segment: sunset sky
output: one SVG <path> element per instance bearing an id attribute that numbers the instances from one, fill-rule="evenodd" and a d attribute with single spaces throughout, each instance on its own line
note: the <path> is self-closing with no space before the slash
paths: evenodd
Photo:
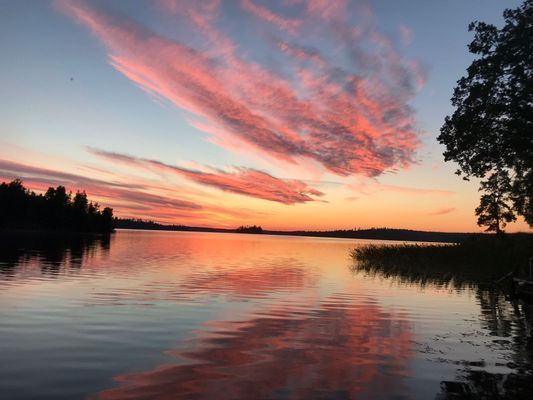
<path id="1" fill-rule="evenodd" d="M 61 184 L 71 190 L 84 189 L 90 198 L 114 209 L 115 215 L 188 225 L 234 227 L 244 224 L 258 224 L 267 229 L 338 229 L 386 227 L 450 231 L 480 231 L 473 212 L 479 201 L 478 182 L 466 182 L 454 174 L 458 166 L 443 161 L 443 147 L 435 141 L 445 117 L 453 111 L 449 100 L 454 87 L 472 60 L 466 45 L 473 39 L 466 26 L 475 19 L 501 25 L 503 8 L 517 7 L 522 1 L 499 0 L 451 1 L 245 0 L 58 1 L 0 0 L 0 180 L 22 179 L 28 187 L 38 191 Z M 509 226 L 507 231 L 528 231 L 527 225 L 522 220 Z"/>

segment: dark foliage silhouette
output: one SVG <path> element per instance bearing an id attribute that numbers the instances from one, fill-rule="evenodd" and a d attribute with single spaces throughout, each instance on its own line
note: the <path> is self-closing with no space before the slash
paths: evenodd
<path id="1" fill-rule="evenodd" d="M 481 183 L 481 188 L 486 192 L 481 197 L 479 206 L 476 208 L 475 212 L 478 217 L 478 225 L 487 227 L 485 231 L 492 231 L 501 234 L 507 223 L 515 221 L 516 217 L 509 205 L 509 199 L 508 194 L 511 188 L 508 181 L 506 174 L 499 173 L 497 172 Z"/>
<path id="2" fill-rule="evenodd" d="M 234 231 L 233 230 L 222 228 L 199 227 L 174 224 L 162 224 L 154 221 L 137 218 L 115 218 L 115 227 L 119 229 L 129 229 L 150 230 L 173 231 L 214 232 L 225 232 L 229 233 Z"/>
<path id="3" fill-rule="evenodd" d="M 259 226 L 254 225 L 252 226 L 241 226 L 236 229 L 236 233 L 244 233 L 261 234 L 263 233 L 263 229 Z"/>
<path id="4" fill-rule="evenodd" d="M 473 177 L 485 179 L 479 189 L 485 193 L 482 197 L 478 215 L 484 215 L 478 222 L 494 232 L 500 232 L 502 222 L 513 220 L 515 214 L 522 216 L 529 225 L 533 227 L 533 40 L 533 0 L 526 0 L 520 8 L 504 10 L 505 25 L 500 29 L 493 25 L 477 21 L 470 24 L 469 29 L 475 33 L 474 39 L 469 46 L 470 52 L 478 56 L 467 69 L 467 76 L 460 79 L 452 97 L 452 104 L 455 108 L 453 115 L 446 117 L 438 141 L 446 146 L 444 156 L 446 161 L 456 161 L 460 167 L 457 173 L 467 179 Z"/>
<path id="5" fill-rule="evenodd" d="M 339 238 L 362 239 L 390 240 L 413 241 L 431 242 L 454 243 L 461 242 L 467 239 L 472 234 L 466 233 L 436 232 L 411 230 L 407 229 L 385 228 L 371 228 L 369 229 L 354 229 L 342 230 L 320 231 L 265 231 L 265 233 L 273 234 L 318 237 L 334 237 Z"/>
<path id="6" fill-rule="evenodd" d="M 355 268 L 365 270 L 369 272 L 379 270 L 386 274 L 397 276 L 407 275 L 411 278 L 416 276 L 422 282 L 436 278 L 448 284 L 453 278 L 454 284 L 477 282 L 491 282 L 510 272 L 520 275 L 526 275 L 528 262 L 533 246 L 533 235 L 525 234 L 509 234 L 502 240 L 498 239 L 493 235 L 473 235 L 467 240 L 459 244 L 451 245 L 438 244 L 432 245 L 407 244 L 401 245 L 368 245 L 355 248 L 350 255 L 356 261 Z"/>
<path id="7" fill-rule="evenodd" d="M 361 239 L 395 240 L 410 241 L 437 242 L 455 243 L 465 241 L 471 234 L 463 233 L 435 232 L 388 228 L 372 228 L 368 229 L 355 229 L 323 231 L 279 231 L 262 229 L 262 233 L 273 235 L 301 236 L 318 237 L 327 237 Z M 121 229 L 136 229 L 155 230 L 178 231 L 215 232 L 228 233 L 233 233 L 238 231 L 234 229 L 216 228 L 161 224 L 150 220 L 115 218 L 115 227 Z"/>
<path id="8" fill-rule="evenodd" d="M 87 232 L 112 232 L 114 228 L 113 209 L 106 207 L 102 211 L 97 203 L 89 201 L 85 192 L 78 192 L 73 196 L 63 185 L 56 188 L 49 187 L 45 194 L 38 194 L 25 188 L 22 182 L 18 179 L 11 182 L 0 184 L 0 228 L 7 229 L 45 229 Z"/>

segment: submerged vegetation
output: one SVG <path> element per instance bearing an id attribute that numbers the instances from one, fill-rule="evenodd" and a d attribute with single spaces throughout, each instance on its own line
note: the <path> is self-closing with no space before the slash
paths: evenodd
<path id="1" fill-rule="evenodd" d="M 423 245 L 414 244 L 392 245 L 369 245 L 353 249 L 350 256 L 355 260 L 354 269 L 361 270 L 371 273 L 378 273 L 385 276 L 394 276 L 414 282 L 423 283 L 429 281 L 447 283 L 452 281 L 456 283 L 477 282 L 491 282 L 511 272 L 520 275 L 526 274 L 529 257 L 533 256 L 533 235 L 525 234 L 514 234 L 501 237 L 482 235 L 473 235 L 467 240 L 459 244 L 447 245 L 443 244 Z"/>
<path id="2" fill-rule="evenodd" d="M 0 229 L 59 230 L 69 231 L 105 233 L 114 231 L 113 209 L 107 207 L 101 210 L 99 204 L 88 200 L 85 192 L 78 191 L 73 195 L 63 186 L 51 187 L 43 194 L 37 194 L 23 186 L 22 181 L 17 179 L 11 182 L 0 184 Z"/>

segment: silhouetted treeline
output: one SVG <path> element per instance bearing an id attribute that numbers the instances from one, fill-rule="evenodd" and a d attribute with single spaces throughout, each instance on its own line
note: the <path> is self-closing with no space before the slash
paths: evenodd
<path id="1" fill-rule="evenodd" d="M 157 230 L 180 231 L 215 232 L 228 233 L 261 233 L 275 235 L 309 236 L 318 237 L 331 237 L 342 238 L 367 239 L 409 241 L 439 242 L 448 243 L 455 243 L 462 242 L 472 235 L 467 233 L 430 232 L 401 229 L 381 228 L 341 230 L 323 231 L 281 231 L 265 230 L 258 226 L 242 226 L 236 229 L 213 228 L 207 227 L 197 227 L 181 225 L 170 225 L 160 224 L 153 221 L 138 219 L 124 219 L 119 218 L 115 219 L 115 228 L 124 229 L 134 229 Z"/>
<path id="2" fill-rule="evenodd" d="M 241 226 L 237 228 L 235 232 L 238 233 L 244 233 L 261 234 L 263 233 L 263 229 L 259 226 L 254 225 L 252 226 Z"/>
<path id="3" fill-rule="evenodd" d="M 457 243 L 465 240 L 472 234 L 468 233 L 458 233 L 436 232 L 420 231 L 404 229 L 384 228 L 371 228 L 369 229 L 335 230 L 329 231 L 264 231 L 269 234 L 284 235 L 307 236 L 344 238 L 365 239 L 388 240 L 407 241 L 437 242 L 450 243 Z"/>
<path id="4" fill-rule="evenodd" d="M 181 225 L 162 224 L 149 220 L 126 218 L 115 218 L 114 224 L 117 229 L 128 229 L 151 230 L 174 231 L 183 231 L 206 232 L 213 232 L 232 233 L 236 231 L 232 229 L 217 228 L 203 227 L 197 227 Z"/>
<path id="5" fill-rule="evenodd" d="M 85 232 L 112 232 L 114 228 L 113 210 L 108 207 L 101 210 L 98 204 L 88 200 L 86 193 L 78 191 L 74 196 L 63 186 L 51 187 L 43 194 L 38 194 L 25 188 L 22 182 L 18 179 L 11 182 L 0 184 L 0 229 L 39 229 L 62 230 Z"/>

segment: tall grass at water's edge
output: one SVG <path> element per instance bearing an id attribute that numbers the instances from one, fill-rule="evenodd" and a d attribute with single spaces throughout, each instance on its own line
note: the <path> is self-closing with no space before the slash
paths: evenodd
<path id="1" fill-rule="evenodd" d="M 353 270 L 362 270 L 369 273 L 395 277 L 409 282 L 446 284 L 453 282 L 455 286 L 478 283 L 490 283 L 510 272 L 520 275 L 526 275 L 528 268 L 528 260 L 533 254 L 533 235 L 527 234 L 512 234 L 502 238 L 493 236 L 488 237 L 475 235 L 460 244 L 447 245 L 441 244 L 425 245 L 415 244 L 393 245 L 368 245 L 353 249 L 351 255 L 355 262 L 353 266 Z"/>

